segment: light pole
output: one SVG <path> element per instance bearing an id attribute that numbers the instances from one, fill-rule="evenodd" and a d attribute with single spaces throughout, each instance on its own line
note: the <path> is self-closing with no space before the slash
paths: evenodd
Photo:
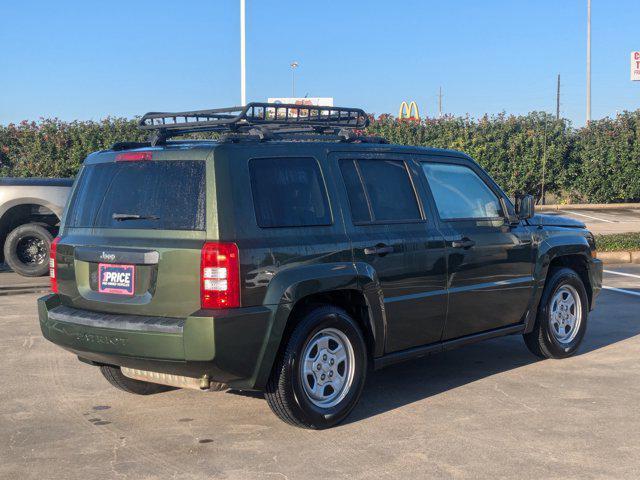
<path id="1" fill-rule="evenodd" d="M 246 66 L 245 43 L 245 0 L 240 0 L 240 39 L 241 61 L 240 59 L 241 67 L 241 102 L 242 106 L 246 105 Z"/>
<path id="2" fill-rule="evenodd" d="M 295 98 L 295 70 L 299 65 L 300 64 L 296 61 L 293 61 L 290 65 L 292 72 L 292 98 Z"/>
<path id="3" fill-rule="evenodd" d="M 586 61 L 587 69 L 587 76 L 586 109 L 586 122 L 588 126 L 591 120 L 591 0 L 587 0 L 587 57 Z"/>

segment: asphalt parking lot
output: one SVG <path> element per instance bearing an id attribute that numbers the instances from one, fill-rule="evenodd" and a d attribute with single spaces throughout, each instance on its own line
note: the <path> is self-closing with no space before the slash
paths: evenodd
<path id="1" fill-rule="evenodd" d="M 209 393 L 175 391 L 148 397 L 134 397 L 111 388 L 95 368 L 78 362 L 72 355 L 45 341 L 40 334 L 35 305 L 36 293 L 0 296 L 0 379 L 0 479 L 152 479 L 161 478 L 190 479 L 428 478 L 637 479 L 640 473 L 640 265 L 609 265 L 606 269 L 628 275 L 606 273 L 604 290 L 592 315 L 584 345 L 576 357 L 559 361 L 537 361 L 525 348 L 520 336 L 498 339 L 382 370 L 370 376 L 361 402 L 345 424 L 326 431 L 307 431 L 289 427 L 275 418 L 259 395 L 236 392 Z"/>
<path id="2" fill-rule="evenodd" d="M 625 208 L 597 209 L 592 210 L 586 209 L 571 209 L 571 205 L 567 205 L 565 209 L 549 211 L 540 211 L 540 213 L 546 214 L 567 216 L 584 222 L 589 230 L 596 234 L 605 234 L 635 232 L 640 232 L 640 209 Z"/>

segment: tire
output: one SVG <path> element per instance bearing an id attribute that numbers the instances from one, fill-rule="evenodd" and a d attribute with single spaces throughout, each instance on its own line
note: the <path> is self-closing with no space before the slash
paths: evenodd
<path id="1" fill-rule="evenodd" d="M 358 402 L 365 382 L 367 367 L 367 352 L 363 334 L 355 321 L 343 310 L 334 306 L 318 306 L 307 312 L 293 331 L 275 364 L 265 390 L 265 397 L 272 411 L 285 422 L 298 427 L 313 429 L 324 429 L 335 425 L 345 419 Z M 316 398 L 310 391 L 313 385 L 317 385 Z M 309 369 L 305 369 L 304 357 L 309 359 Z M 339 345 L 343 346 L 344 355 L 339 357 Z"/>
<path id="2" fill-rule="evenodd" d="M 164 392 L 174 389 L 173 387 L 143 381 L 135 380 L 125 376 L 118 367 L 104 365 L 99 367 L 102 374 L 112 386 L 128 393 L 140 395 L 147 395 Z"/>
<path id="3" fill-rule="evenodd" d="M 4 245 L 4 255 L 5 261 L 13 271 L 23 276 L 32 277 L 43 276 L 49 273 L 49 257 L 50 245 L 53 237 L 49 231 L 40 225 L 29 223 L 20 226 L 11 231 L 7 236 Z"/>
<path id="4" fill-rule="evenodd" d="M 524 339 L 527 346 L 532 353 L 541 358 L 551 358 L 558 359 L 572 356 L 578 349 L 585 335 L 589 308 L 586 290 L 580 277 L 575 271 L 568 268 L 555 269 L 549 273 L 540 303 L 534 328 L 530 333 L 524 334 Z M 574 307 L 561 310 L 573 302 Z M 573 317 L 574 327 L 570 326 Z"/>

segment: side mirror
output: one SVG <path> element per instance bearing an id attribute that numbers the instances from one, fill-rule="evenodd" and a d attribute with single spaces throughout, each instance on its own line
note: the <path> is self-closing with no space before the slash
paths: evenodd
<path id="1" fill-rule="evenodd" d="M 516 211 L 519 220 L 524 220 L 529 219 L 533 217 L 535 213 L 535 198 L 531 195 L 524 195 L 519 198 L 516 204 Z"/>

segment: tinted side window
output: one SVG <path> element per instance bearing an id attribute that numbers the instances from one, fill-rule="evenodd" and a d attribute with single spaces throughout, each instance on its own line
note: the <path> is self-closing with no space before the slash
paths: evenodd
<path id="1" fill-rule="evenodd" d="M 377 222 L 394 221 L 407 221 L 420 220 L 421 216 L 416 197 L 407 171 L 404 162 L 388 160 L 357 160 L 357 165 L 362 179 L 373 217 L 372 220 Z"/>
<path id="2" fill-rule="evenodd" d="M 289 227 L 323 225 L 331 225 L 331 218 L 326 191 L 316 160 L 311 158 L 280 158 L 276 159 L 255 159 L 250 161 L 249 166 L 254 206 L 257 220 L 259 227 Z"/>
<path id="3" fill-rule="evenodd" d="M 344 160 L 340 162 L 340 166 L 347 191 L 353 222 L 357 223 L 368 222 L 372 220 L 367 198 L 356 164 L 356 160 Z"/>
<path id="4" fill-rule="evenodd" d="M 480 177 L 471 169 L 461 165 L 434 163 L 421 163 L 432 192 L 440 217 L 447 220 L 473 218 L 495 218 L 502 216 L 502 210 L 499 199 Z"/>

